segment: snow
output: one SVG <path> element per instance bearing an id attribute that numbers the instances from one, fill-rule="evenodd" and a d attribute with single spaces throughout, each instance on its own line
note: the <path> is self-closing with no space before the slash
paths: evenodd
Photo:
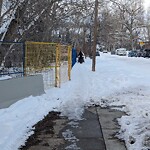
<path id="1" fill-rule="evenodd" d="M 101 53 L 101 56 L 96 58 L 96 72 L 91 72 L 91 65 L 92 61 L 88 57 L 85 61 L 85 63 L 81 64 L 77 63 L 72 70 L 71 80 L 61 86 L 61 88 L 53 88 L 46 90 L 46 94 L 36 97 L 29 97 L 19 101 L 8 108 L 4 109 L 0 109 L 0 149 L 7 150 L 17 150 L 20 145 L 24 143 L 25 139 L 31 134 L 34 134 L 31 131 L 33 125 L 41 119 L 50 111 L 61 111 L 63 115 L 67 116 L 71 119 L 75 119 L 71 124 L 77 126 L 76 120 L 82 119 L 82 115 L 84 111 L 85 107 L 95 104 L 101 105 L 103 107 L 107 106 L 111 106 L 115 109 L 118 109 L 126 112 L 126 115 L 118 119 L 118 121 L 121 126 L 120 133 L 118 136 L 119 138 L 124 139 L 128 150 L 146 150 L 150 149 L 150 80 L 150 76 L 149 78 L 150 70 L 150 59 L 140 58 L 133 58 L 125 56 L 120 56 L 110 55 L 109 53 L 105 54 Z M 64 132 L 64 137 L 74 137 L 70 131 Z M 71 144 L 72 149 L 78 149 L 74 142 Z"/>
<path id="2" fill-rule="evenodd" d="M 4 76 L 0 77 L 0 81 L 1 80 L 11 79 L 11 77 L 7 75 L 8 76 Z"/>

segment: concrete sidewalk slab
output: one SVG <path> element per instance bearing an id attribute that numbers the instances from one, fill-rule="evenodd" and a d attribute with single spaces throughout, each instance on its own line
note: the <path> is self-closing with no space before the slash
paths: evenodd
<path id="1" fill-rule="evenodd" d="M 120 128 L 118 124 L 116 119 L 119 118 L 120 118 L 124 115 L 126 115 L 122 112 L 117 110 L 109 109 L 111 108 L 106 108 L 96 107 L 97 111 L 101 125 L 102 130 L 106 146 L 106 149 L 109 150 L 126 150 L 126 148 L 124 142 L 119 140 L 119 139 L 115 137 L 116 133 L 118 133 Z"/>
<path id="2" fill-rule="evenodd" d="M 75 127 L 68 125 L 63 129 L 62 133 L 64 133 L 68 130 L 72 132 L 74 137 L 76 137 L 76 140 L 72 140 L 65 141 L 67 142 L 58 149 L 61 150 L 65 150 L 63 149 L 74 150 L 79 150 L 77 149 L 84 150 L 106 150 L 105 145 L 105 144 L 102 133 L 100 126 L 99 120 L 98 117 L 95 106 L 94 108 L 90 108 L 84 112 L 83 116 L 83 120 L 79 121 L 78 122 L 78 127 Z M 74 148 L 73 146 L 74 144 Z"/>

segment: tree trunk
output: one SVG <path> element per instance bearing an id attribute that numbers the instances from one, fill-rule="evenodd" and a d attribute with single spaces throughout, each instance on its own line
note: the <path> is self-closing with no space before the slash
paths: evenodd
<path id="1" fill-rule="evenodd" d="M 97 38 L 97 20 L 98 16 L 97 18 L 98 14 L 98 0 L 95 0 L 95 13 L 94 26 L 94 39 L 93 46 L 93 50 L 92 55 L 93 53 L 92 64 L 92 71 L 95 71 L 96 61 L 96 52 Z"/>
<path id="2" fill-rule="evenodd" d="M 1 18 L 2 14 L 2 6 L 3 0 L 0 0 L 0 26 L 1 28 L 2 18 L 2 16 Z"/>
<path id="3" fill-rule="evenodd" d="M 148 35 L 148 39 L 150 42 L 150 26 L 147 27 Z"/>

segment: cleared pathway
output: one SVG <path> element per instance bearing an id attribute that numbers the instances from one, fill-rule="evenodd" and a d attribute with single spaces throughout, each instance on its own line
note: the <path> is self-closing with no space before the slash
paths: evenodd
<path id="1" fill-rule="evenodd" d="M 41 128 L 36 128 L 36 132 L 34 136 L 30 137 L 29 143 L 27 144 L 28 146 L 21 150 L 76 150 L 126 150 L 124 143 L 116 138 L 115 135 L 119 130 L 120 127 L 118 125 L 115 119 L 120 117 L 125 114 L 119 111 L 113 110 L 112 110 L 108 108 L 95 107 L 91 107 L 91 108 L 86 109 L 83 115 L 83 119 L 79 121 L 73 120 L 69 120 L 65 117 L 58 116 L 58 118 L 56 113 L 52 114 L 54 115 L 46 116 L 45 120 L 41 121 L 40 125 L 37 126 Z"/>
<path id="2" fill-rule="evenodd" d="M 66 126 L 62 131 L 62 133 L 66 133 L 66 131 L 70 131 L 75 138 L 76 139 L 72 138 L 72 140 L 66 138 L 66 140 L 65 144 L 60 146 L 60 150 L 66 150 L 64 149 L 71 150 L 106 150 L 105 142 L 104 141 L 102 132 L 99 120 L 99 116 L 98 116 L 96 107 L 92 107 L 87 110 L 85 110 L 85 112 L 83 116 L 83 120 L 76 122 L 72 122 L 72 124 Z M 76 123 L 76 127 L 75 125 Z"/>
<path id="3" fill-rule="evenodd" d="M 101 125 L 102 133 L 103 131 L 103 136 L 105 141 L 106 147 L 107 150 L 126 150 L 126 148 L 124 142 L 115 137 L 116 133 L 118 133 L 120 128 L 120 127 L 117 122 L 117 119 L 115 118 L 121 118 L 121 116 L 126 115 L 122 112 L 117 110 L 115 110 L 108 108 L 104 108 L 99 107 L 95 108 L 97 109 L 97 114 L 98 114 Z"/>

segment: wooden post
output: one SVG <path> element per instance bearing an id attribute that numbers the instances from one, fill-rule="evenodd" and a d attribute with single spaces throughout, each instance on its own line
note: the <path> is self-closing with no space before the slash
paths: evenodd
<path id="1" fill-rule="evenodd" d="M 55 87 L 60 87 L 60 44 L 57 44 L 56 47 L 56 57 L 55 70 Z"/>
<path id="2" fill-rule="evenodd" d="M 93 49 L 92 56 L 93 54 L 92 63 L 92 71 L 95 71 L 96 59 L 96 52 L 97 38 L 97 30 L 98 20 L 97 22 L 98 14 L 98 0 L 95 0 L 95 13 L 94 26 L 94 38 L 93 45 Z"/>
<path id="3" fill-rule="evenodd" d="M 71 80 L 71 75 L 72 61 L 72 47 L 70 46 L 68 46 L 68 79 Z"/>

